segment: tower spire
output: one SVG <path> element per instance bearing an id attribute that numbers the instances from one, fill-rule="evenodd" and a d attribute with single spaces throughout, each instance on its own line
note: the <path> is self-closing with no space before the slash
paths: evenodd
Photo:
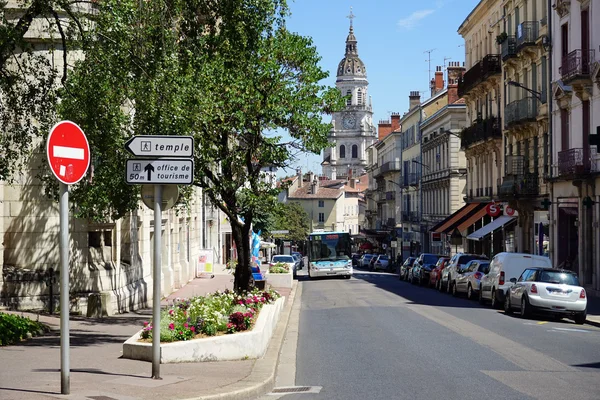
<path id="1" fill-rule="evenodd" d="M 353 29 L 353 20 L 356 16 L 353 14 L 352 5 L 350 8 L 350 13 L 347 17 L 350 21 L 350 31 L 354 30 Z"/>

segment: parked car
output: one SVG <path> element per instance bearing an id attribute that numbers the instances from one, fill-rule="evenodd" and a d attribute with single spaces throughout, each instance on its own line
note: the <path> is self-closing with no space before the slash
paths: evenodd
<path id="1" fill-rule="evenodd" d="M 513 278 L 517 279 L 523 272 L 526 268 L 540 267 L 549 268 L 553 267 L 548 257 L 521 253 L 516 253 L 502 252 L 494 256 L 490 264 L 490 270 L 488 274 L 483 276 L 480 283 L 479 296 L 480 303 L 483 304 L 489 300 L 493 308 L 499 308 L 502 304 L 509 287 L 514 284 L 509 281 Z"/>
<path id="2" fill-rule="evenodd" d="M 381 254 L 374 254 L 372 258 L 369 260 L 368 269 L 370 270 L 374 270 L 374 266 L 375 262 L 380 255 Z"/>
<path id="3" fill-rule="evenodd" d="M 351 256 L 352 264 L 353 266 L 357 266 L 359 265 L 359 261 L 362 256 L 362 254 L 353 253 Z"/>
<path id="4" fill-rule="evenodd" d="M 299 253 L 291 253 L 292 256 L 296 262 L 295 269 L 297 270 L 301 269 L 302 259 L 298 254 Z"/>
<path id="5" fill-rule="evenodd" d="M 358 266 L 363 268 L 367 268 L 370 260 L 374 255 L 369 253 L 368 254 L 364 254 L 359 260 L 358 262 Z"/>
<path id="6" fill-rule="evenodd" d="M 408 257 L 401 266 L 400 268 L 399 275 L 399 279 L 402 280 L 408 280 L 408 278 L 409 272 L 413 265 L 416 259 L 416 257 Z"/>
<path id="7" fill-rule="evenodd" d="M 412 276 L 413 280 L 411 283 L 414 281 L 420 285 L 425 283 L 429 283 L 430 273 L 434 269 L 437 262 L 442 255 L 438 255 L 429 253 L 421 253 L 414 263 Z"/>
<path id="8" fill-rule="evenodd" d="M 489 272 L 490 261 L 472 260 L 464 266 L 459 269 L 455 285 L 453 285 L 453 295 L 457 296 L 460 293 L 466 293 L 468 299 L 472 301 L 478 293 L 480 285 L 480 281 L 483 276 Z"/>
<path id="9" fill-rule="evenodd" d="M 378 270 L 387 270 L 390 262 L 388 255 L 382 254 L 377 257 L 373 265 L 373 270 L 377 271 Z"/>
<path id="10" fill-rule="evenodd" d="M 297 252 L 293 252 L 291 253 L 294 257 L 294 255 L 298 256 L 300 260 L 299 269 L 302 269 L 304 266 L 304 258 L 302 254 L 303 253 Z"/>
<path id="11" fill-rule="evenodd" d="M 512 285 L 507 292 L 504 307 L 506 313 L 510 314 L 516 308 L 520 309 L 521 316 L 525 318 L 536 312 L 550 313 L 560 318 L 565 317 L 571 318 L 578 324 L 584 324 L 586 319 L 587 298 L 585 289 L 581 287 L 576 274 L 568 270 L 535 267 L 525 269 L 518 279 L 511 278 Z"/>
<path id="12" fill-rule="evenodd" d="M 436 264 L 434 269 L 430 272 L 430 280 L 429 284 L 435 288 L 440 290 L 441 277 L 444 269 L 451 257 L 443 257 L 439 258 Z"/>
<path id="13" fill-rule="evenodd" d="M 452 285 L 454 285 L 457 274 L 458 269 L 462 266 L 473 260 L 489 260 L 485 255 L 470 254 L 464 253 L 458 253 L 451 257 L 451 258 L 444 270 L 444 272 L 442 275 L 441 285 L 448 293 L 452 293 Z"/>
<path id="14" fill-rule="evenodd" d="M 274 255 L 272 258 L 271 262 L 269 264 L 270 267 L 275 265 L 277 263 L 281 263 L 286 264 L 293 273 L 293 276 L 296 277 L 296 262 L 295 258 L 291 255 Z"/>

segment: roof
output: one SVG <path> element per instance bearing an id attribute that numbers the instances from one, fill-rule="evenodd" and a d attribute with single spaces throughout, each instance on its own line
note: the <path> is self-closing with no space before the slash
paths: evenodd
<path id="1" fill-rule="evenodd" d="M 289 194 L 288 199 L 337 199 L 343 194 L 344 190 L 339 188 L 331 188 L 325 183 L 333 181 L 320 181 L 317 187 L 317 193 L 314 194 L 310 193 L 312 185 L 307 182 L 303 183 L 303 186 L 294 192 Z"/>

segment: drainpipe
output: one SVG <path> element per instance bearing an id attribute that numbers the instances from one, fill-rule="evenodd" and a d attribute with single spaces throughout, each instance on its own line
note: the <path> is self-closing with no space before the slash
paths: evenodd
<path id="1" fill-rule="evenodd" d="M 550 45 L 548 52 L 547 69 L 547 95 L 548 113 L 549 117 L 548 122 L 548 147 L 549 147 L 547 163 L 548 163 L 549 171 L 548 175 L 551 177 L 553 173 L 553 157 L 554 153 L 553 148 L 553 106 L 552 85 L 553 57 L 553 42 L 552 11 L 552 0 L 547 0 L 547 18 L 548 34 Z M 557 260 L 557 253 L 556 238 L 558 230 L 557 224 L 558 210 L 557 205 L 551 204 L 548 210 L 552 224 L 549 230 L 550 238 L 549 242 L 552 246 L 552 250 L 549 254 L 551 260 Z M 554 200 L 553 183 L 549 182 L 549 193 L 550 201 Z M 555 208 L 557 212 L 554 213 Z"/>

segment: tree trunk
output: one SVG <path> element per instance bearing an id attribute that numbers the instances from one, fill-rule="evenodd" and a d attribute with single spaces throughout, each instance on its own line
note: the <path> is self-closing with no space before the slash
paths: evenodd
<path id="1" fill-rule="evenodd" d="M 234 287 L 235 292 L 240 293 L 249 289 L 250 278 L 251 276 L 250 253 L 250 225 L 246 223 L 243 226 L 233 223 L 231 225 L 233 238 L 236 245 L 238 258 L 235 272 Z"/>

